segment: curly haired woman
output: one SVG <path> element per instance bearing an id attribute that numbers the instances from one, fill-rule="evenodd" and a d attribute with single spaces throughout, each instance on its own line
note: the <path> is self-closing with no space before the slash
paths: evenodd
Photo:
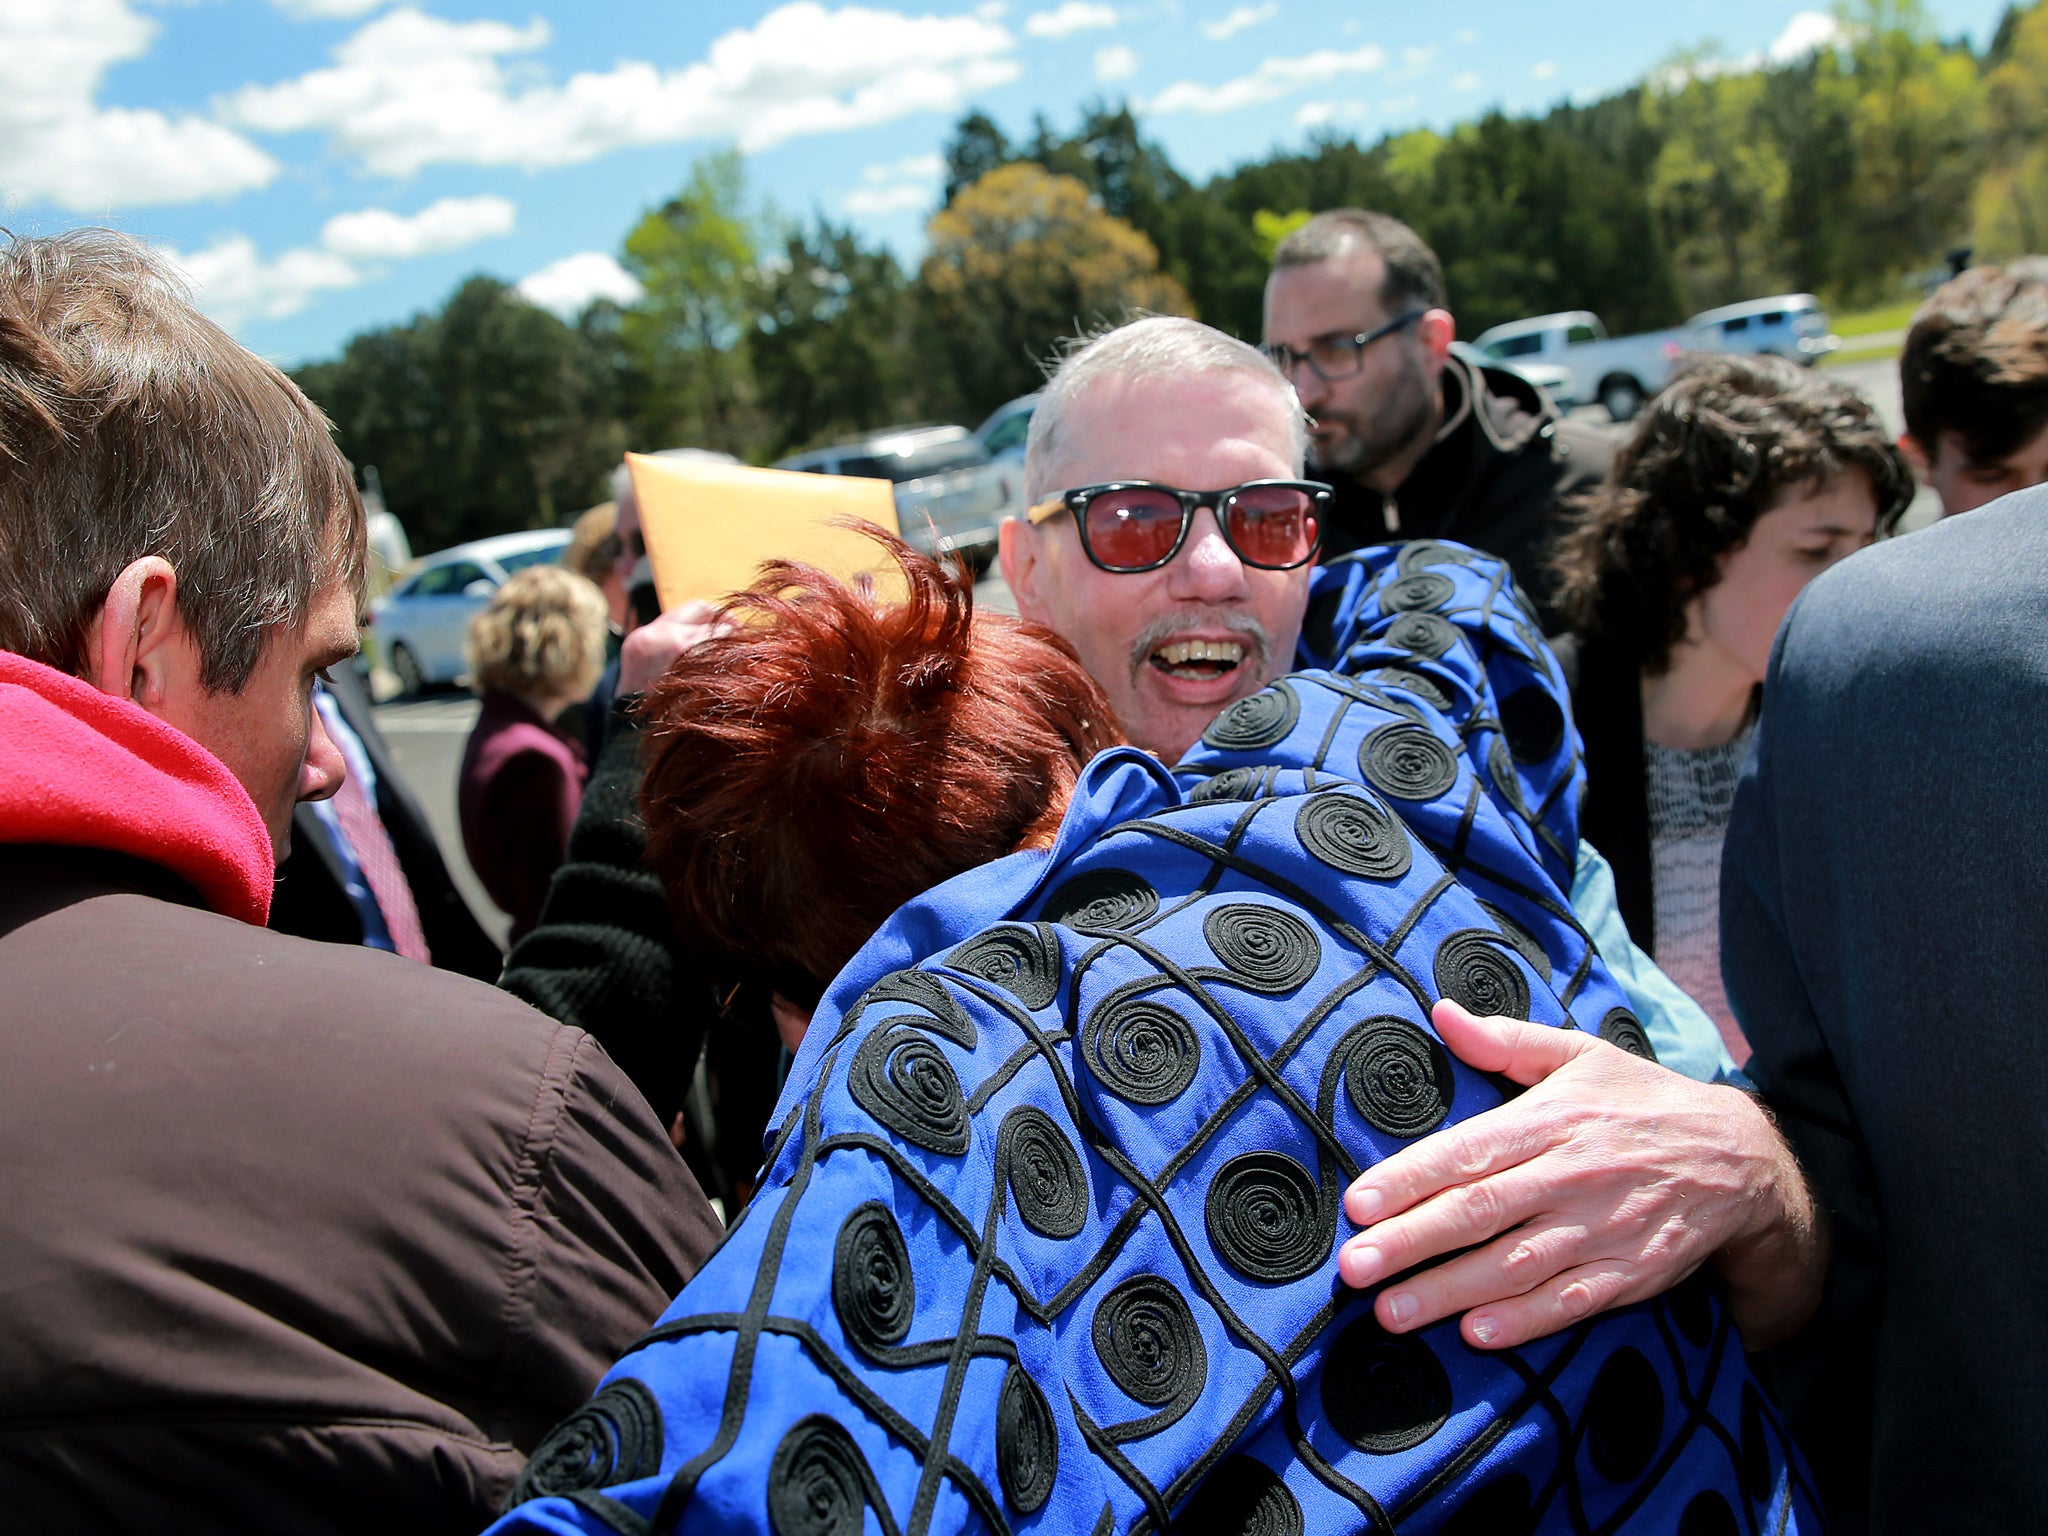
<path id="1" fill-rule="evenodd" d="M 1581 832 L 1613 866 L 1621 911 L 1637 943 L 1715 1019 L 1737 1064 L 1749 1054 L 1720 982 L 1718 891 L 1721 847 L 1777 627 L 1799 592 L 1820 572 L 1896 527 L 1912 497 L 1911 476 L 1870 403 L 1846 386 L 1770 356 L 1724 356 L 1694 362 L 1646 409 L 1604 483 L 1583 502 L 1553 557 L 1560 578 L 1559 609 L 1579 642 L 1574 711 L 1584 739 L 1588 787 Z"/>

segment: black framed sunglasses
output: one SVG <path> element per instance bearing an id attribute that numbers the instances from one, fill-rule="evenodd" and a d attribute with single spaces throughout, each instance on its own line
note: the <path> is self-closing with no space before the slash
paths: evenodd
<path id="1" fill-rule="evenodd" d="M 1305 362 L 1324 382 L 1334 382 L 1354 375 L 1361 369 L 1364 350 L 1378 340 L 1416 322 L 1426 311 L 1418 309 L 1404 313 L 1373 329 L 1348 336 L 1336 335 L 1316 338 L 1304 349 L 1298 350 L 1284 343 L 1269 343 L 1260 348 L 1290 381 L 1299 366 Z"/>
<path id="2" fill-rule="evenodd" d="M 1211 508 L 1227 544 L 1245 566 L 1267 570 L 1289 570 L 1309 562 L 1317 551 L 1321 521 L 1332 498 L 1331 486 L 1316 482 L 1265 479 L 1218 491 L 1196 492 L 1149 482 L 1116 482 L 1071 489 L 1031 506 L 1026 519 L 1036 527 L 1065 509 L 1073 513 L 1084 553 L 1099 568 L 1114 573 L 1140 573 L 1167 565 L 1183 546 L 1197 508 Z"/>

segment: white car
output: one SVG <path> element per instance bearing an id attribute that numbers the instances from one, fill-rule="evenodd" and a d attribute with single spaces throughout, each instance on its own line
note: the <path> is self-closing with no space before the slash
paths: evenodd
<path id="1" fill-rule="evenodd" d="M 1554 391 L 1562 407 L 1598 400 L 1616 423 L 1632 420 L 1644 400 L 1662 390 L 1686 349 L 1699 345 L 1698 333 L 1682 328 L 1611 338 L 1597 315 L 1587 311 L 1569 311 L 1496 325 L 1480 334 L 1473 344 L 1491 360 L 1526 370 L 1539 364 L 1564 368 L 1570 376 L 1569 399 Z"/>
<path id="2" fill-rule="evenodd" d="M 500 535 L 459 545 L 422 558 L 386 595 L 372 604 L 366 631 L 371 649 L 395 675 L 405 696 L 414 697 L 429 685 L 456 681 L 467 669 L 462 647 L 470 618 L 487 605 L 496 588 L 514 571 L 530 565 L 558 562 L 573 537 L 569 529 L 547 529 Z"/>
<path id="3" fill-rule="evenodd" d="M 1840 338 L 1831 334 L 1829 318 L 1813 294 L 1785 294 L 1724 306 L 1694 315 L 1686 324 L 1695 335 L 1691 350 L 1776 355 L 1810 367 L 1840 346 Z"/>
<path id="4" fill-rule="evenodd" d="M 912 546 L 937 558 L 957 552 L 971 563 L 977 575 L 986 570 L 996 553 L 998 524 L 1019 507 L 1024 487 L 1021 465 L 994 464 L 978 437 L 959 426 L 914 426 L 887 430 L 781 459 L 772 467 L 793 471 L 881 479 L 893 482 L 902 537 Z"/>

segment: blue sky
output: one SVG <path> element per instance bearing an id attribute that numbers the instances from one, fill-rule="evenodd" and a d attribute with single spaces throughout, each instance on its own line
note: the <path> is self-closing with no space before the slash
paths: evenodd
<path id="1" fill-rule="evenodd" d="M 489 271 L 560 311 L 628 282 L 612 260 L 628 227 L 680 185 L 695 157 L 726 142 L 742 148 L 754 194 L 784 214 L 848 220 L 914 262 L 938 192 L 941 147 L 960 114 L 977 107 L 1020 136 L 1039 112 L 1064 129 L 1090 100 L 1130 98 L 1148 132 L 1196 179 L 1332 129 L 1369 140 L 1392 127 L 1446 126 L 1495 105 L 1518 113 L 1619 88 L 1680 49 L 1711 41 L 1730 57 L 1782 55 L 1824 41 L 1830 22 L 1815 1 L 1707 0 L 1401 4 L 1291 0 L 843 0 L 584 0 L 0 0 L 0 224 L 26 234 L 107 222 L 170 249 L 198 283 L 203 304 L 254 348 L 287 364 L 332 354 L 352 333 L 432 308 L 469 272 Z M 1987 40 L 2003 0 L 1928 0 L 1942 34 Z"/>

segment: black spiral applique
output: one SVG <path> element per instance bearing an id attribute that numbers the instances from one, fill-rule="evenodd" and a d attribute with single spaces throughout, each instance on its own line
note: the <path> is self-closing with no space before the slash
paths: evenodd
<path id="1" fill-rule="evenodd" d="M 1295 832 L 1303 847 L 1315 858 L 1340 872 L 1393 881 L 1406 874 L 1412 865 L 1412 852 L 1407 831 L 1386 807 L 1361 795 L 1333 792 L 1312 796 L 1296 815 Z"/>
<path id="2" fill-rule="evenodd" d="M 1273 907 L 1249 903 L 1236 903 L 1214 909 L 1204 921 L 1204 932 L 1211 949 L 1240 983 L 1261 992 L 1284 993 L 1295 989 L 1315 974 L 1320 958 L 1320 945 L 1312 929 L 1302 919 Z"/>
<path id="3" fill-rule="evenodd" d="M 1435 1129 L 1450 1112 L 1455 1094 L 1455 1079 L 1449 1055 L 1438 1041 L 1416 1025 L 1394 1016 L 1379 1016 L 1356 1026 L 1338 1045 L 1348 1096 L 1362 1118 L 1381 1133 L 1406 1140 Z"/>
<path id="4" fill-rule="evenodd" d="M 1435 572 L 1417 571 L 1399 576 L 1380 590 L 1378 600 L 1382 612 L 1409 612 L 1432 611 L 1440 608 L 1455 596 L 1455 586 L 1449 578 Z"/>
<path id="5" fill-rule="evenodd" d="M 1277 682 L 1266 689 L 1234 703 L 1222 711 L 1203 734 L 1202 742 L 1219 751 L 1244 751 L 1271 747 L 1285 739 L 1298 719 L 1299 701 L 1292 687 L 1285 682 Z"/>
<path id="6" fill-rule="evenodd" d="M 1182 1510 L 1172 1529 L 1177 1535 L 1196 1536 L 1304 1536 L 1304 1518 L 1300 1505 L 1278 1474 L 1260 1460 L 1245 1454 L 1232 1454 L 1217 1465 Z"/>
<path id="7" fill-rule="evenodd" d="M 1518 689 L 1501 700 L 1499 706 L 1501 730 L 1514 760 L 1525 763 L 1546 762 L 1556 754 L 1564 742 L 1565 719 L 1558 702 L 1544 689 L 1532 685 Z"/>
<path id="8" fill-rule="evenodd" d="M 1439 994 L 1454 1001 L 1478 1016 L 1529 1017 L 1530 992 L 1528 983 L 1500 935 L 1481 929 L 1463 929 L 1453 932 L 1439 945 L 1434 964 L 1434 977 Z"/>
<path id="9" fill-rule="evenodd" d="M 915 1279 L 906 1246 L 893 1213 L 879 1201 L 868 1201 L 855 1209 L 842 1225 L 835 1246 L 832 1279 L 833 1305 L 847 1338 L 869 1356 L 901 1342 L 907 1336 L 915 1313 Z"/>
<path id="10" fill-rule="evenodd" d="M 997 1405 L 996 1450 L 998 1477 L 1005 1496 L 1012 1506 L 1027 1515 L 1043 1506 L 1056 1483 L 1059 1455 L 1057 1429 L 1044 1395 L 1020 1365 L 1012 1365 L 1005 1377 Z"/>
<path id="11" fill-rule="evenodd" d="M 1040 1109 L 1028 1105 L 1012 1110 L 1004 1119 L 998 1137 L 998 1171 L 1007 1180 L 1021 1220 L 1035 1231 L 1055 1239 L 1071 1239 L 1083 1229 L 1089 1212 L 1088 1186 L 1080 1157 L 1055 1122 Z"/>
<path id="12" fill-rule="evenodd" d="M 659 1404 L 651 1391 L 638 1380 L 623 1377 L 598 1391 L 590 1400 L 554 1427 L 529 1458 L 514 1488 L 512 1503 L 553 1495 L 592 1490 L 649 1477 L 660 1469 L 663 1440 Z"/>
<path id="13" fill-rule="evenodd" d="M 1406 613 L 1396 619 L 1385 632 L 1385 641 L 1415 657 L 1426 660 L 1439 660 L 1455 646 L 1458 640 L 1458 630 L 1441 616 L 1431 613 Z"/>
<path id="14" fill-rule="evenodd" d="M 973 1049 L 978 1037 L 976 1026 L 955 997 L 938 978 L 922 970 L 902 969 L 886 974 L 863 993 L 857 1004 L 861 1009 L 886 1001 L 900 1001 L 919 1007 L 931 1016 L 923 1024 L 966 1048 Z"/>
<path id="15" fill-rule="evenodd" d="M 975 975 L 1013 994 L 1024 1007 L 1034 1012 L 1049 1005 L 1058 994 L 1061 972 L 1058 940 L 1047 925 L 1006 924 L 993 927 L 949 952 L 942 962 L 954 969 Z"/>
<path id="16" fill-rule="evenodd" d="M 1416 802 L 1434 800 L 1455 785 L 1458 775 L 1457 753 L 1423 726 L 1412 724 L 1391 724 L 1372 731 L 1358 749 L 1360 770 L 1373 786 L 1389 796 Z"/>
<path id="17" fill-rule="evenodd" d="M 1449 565 L 1468 567 L 1473 563 L 1474 553 L 1466 548 L 1431 539 L 1409 540 L 1399 546 L 1396 556 L 1396 566 L 1404 575 L 1433 565 Z"/>
<path id="18" fill-rule="evenodd" d="M 1452 709 L 1452 701 L 1448 693 L 1434 680 L 1422 673 L 1410 669 L 1395 667 L 1383 667 L 1374 672 L 1369 680 L 1384 687 L 1402 689 L 1414 694 L 1439 712 Z"/>
<path id="19" fill-rule="evenodd" d="M 1587 1398 L 1585 1439 L 1594 1469 L 1611 1482 L 1629 1483 L 1641 1476 L 1657 1453 L 1662 1440 L 1665 1405 L 1661 1383 L 1654 1367 L 1639 1350 L 1625 1345 L 1615 1350 L 1598 1372 Z"/>
<path id="20" fill-rule="evenodd" d="M 1478 904 L 1499 929 L 1511 947 L 1524 958 L 1545 982 L 1549 982 L 1552 976 L 1552 967 L 1547 953 L 1534 935 L 1517 923 L 1496 906 L 1482 900 Z"/>
<path id="21" fill-rule="evenodd" d="M 856 1102 L 877 1121 L 910 1142 L 944 1155 L 959 1155 L 967 1149 L 970 1132 L 969 1117 L 957 1076 L 937 1043 L 922 1032 L 905 1024 L 891 1023 L 874 1030 L 855 1052 L 847 1085 Z"/>
<path id="22" fill-rule="evenodd" d="M 1654 1048 L 1643 1025 L 1633 1013 L 1624 1008 L 1614 1008 L 1602 1020 L 1597 1031 L 1600 1038 L 1631 1054 L 1653 1061 L 1657 1060 Z"/>
<path id="23" fill-rule="evenodd" d="M 774 1536 L 862 1536 L 872 1476 L 862 1453 L 847 1431 L 831 1418 L 818 1414 L 804 1417 L 787 1432 L 779 1444 L 771 1464 L 766 1492 L 767 1511 Z"/>
<path id="24" fill-rule="evenodd" d="M 1095 1350 L 1112 1382 L 1139 1403 L 1183 1413 L 1194 1401 L 1206 1378 L 1206 1352 L 1201 1334 L 1180 1291 L 1159 1276 L 1141 1275 L 1117 1285 L 1100 1303 L 1095 1313 L 1092 1334 Z"/>
<path id="25" fill-rule="evenodd" d="M 1487 757 L 1488 774 L 1504 803 L 1520 818 L 1533 823 L 1534 819 L 1523 793 L 1522 783 L 1516 771 L 1512 755 L 1504 737 L 1497 737 L 1488 750 Z"/>
<path id="26" fill-rule="evenodd" d="M 1142 878 L 1126 870 L 1102 869 L 1075 876 L 1058 887 L 1047 900 L 1043 913 L 1044 920 L 1079 928 L 1121 931 L 1135 928 L 1158 913 L 1158 894 Z"/>
<path id="27" fill-rule="evenodd" d="M 1275 1151 L 1251 1151 L 1227 1161 L 1211 1180 L 1204 1217 L 1212 1245 L 1233 1268 L 1252 1279 L 1272 1283 L 1293 1282 L 1311 1274 L 1329 1258 L 1335 1227 L 1326 1223 L 1320 1193 L 1310 1172 L 1291 1157 Z"/>
<path id="28" fill-rule="evenodd" d="M 1447 1372 L 1426 1341 L 1414 1335 L 1388 1335 L 1368 1312 L 1345 1327 L 1329 1347 L 1321 1369 L 1321 1400 L 1331 1427 L 1347 1441 L 1370 1454 L 1389 1454 L 1409 1449 L 1431 1438 L 1448 1420 L 1453 1395 Z"/>
<path id="29" fill-rule="evenodd" d="M 1223 770 L 1205 779 L 1188 794 L 1190 804 L 1202 804 L 1230 800 L 1254 800 L 1269 792 L 1267 787 L 1273 775 L 1271 768 L 1237 767 Z"/>
<path id="30" fill-rule="evenodd" d="M 1200 1044 L 1192 1026 L 1177 1012 L 1162 1003 L 1142 998 L 1113 996 L 1094 1008 L 1083 1026 L 1082 1043 L 1089 1067 L 1101 1082 L 1120 1097 L 1134 1104 L 1152 1106 L 1171 1102 L 1192 1082 L 1200 1062 Z"/>

